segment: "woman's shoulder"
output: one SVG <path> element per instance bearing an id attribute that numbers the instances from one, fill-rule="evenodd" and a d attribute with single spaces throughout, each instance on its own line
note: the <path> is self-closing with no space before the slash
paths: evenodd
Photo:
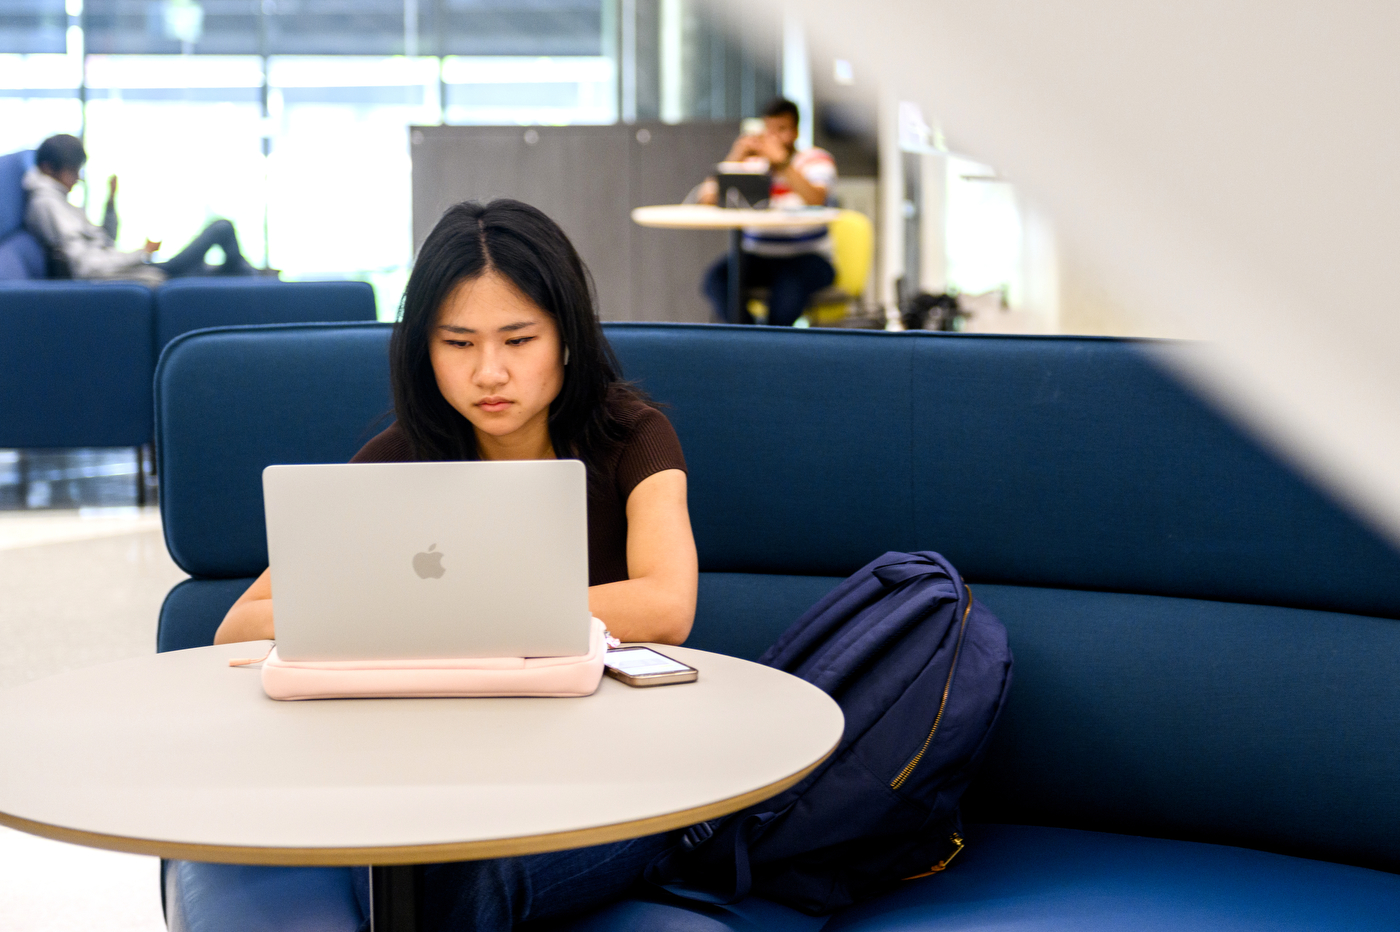
<path id="1" fill-rule="evenodd" d="M 622 436 L 615 462 L 618 488 L 624 502 L 634 487 L 652 474 L 670 469 L 687 470 L 679 439 L 670 421 L 660 409 L 626 388 L 614 387 L 608 401 L 616 422 L 621 428 Z"/>
<path id="2" fill-rule="evenodd" d="M 364 445 L 351 459 L 350 463 L 379 463 L 410 462 L 415 460 L 407 433 L 396 422 Z"/>
<path id="3" fill-rule="evenodd" d="M 626 383 L 616 383 L 609 388 L 605 402 L 611 415 L 618 423 L 631 426 L 641 421 L 650 419 L 652 415 L 665 417 L 660 408 Z"/>
<path id="4" fill-rule="evenodd" d="M 652 402 L 625 385 L 616 385 L 610 391 L 607 401 L 613 421 L 620 427 L 624 446 L 629 446 L 638 440 L 658 435 L 676 436 L 670 421 L 660 406 Z M 675 445 L 679 448 L 678 438 Z"/>

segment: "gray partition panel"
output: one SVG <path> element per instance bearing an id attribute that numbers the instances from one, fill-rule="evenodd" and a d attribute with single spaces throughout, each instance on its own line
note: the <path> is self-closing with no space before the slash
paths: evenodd
<path id="1" fill-rule="evenodd" d="M 727 234 L 721 231 L 683 231 L 634 227 L 631 236 L 631 319 L 700 322 L 712 321 L 712 311 L 700 292 L 700 281 L 708 266 L 727 251 Z M 716 162 L 725 156 L 737 133 L 737 126 L 728 122 L 670 125 L 652 122 L 632 128 L 629 188 L 631 207 L 680 202 L 695 185 L 714 171 Z"/>
<path id="2" fill-rule="evenodd" d="M 628 137 L 605 126 L 557 127 L 441 127 L 416 128 L 423 136 L 413 149 L 413 208 L 415 252 L 445 208 L 464 200 L 510 197 L 528 202 L 551 216 L 570 237 L 595 278 L 601 314 L 608 319 L 617 319 L 628 310 L 627 267 L 629 230 L 612 216 L 627 199 L 626 174 L 608 165 L 626 166 Z"/>
<path id="3" fill-rule="evenodd" d="M 722 159 L 738 129 L 733 123 L 650 124 L 550 127 L 423 126 L 411 128 L 414 249 L 418 248 L 444 210 L 461 200 L 513 197 L 535 205 L 555 219 L 574 242 L 596 281 L 601 316 L 609 320 L 709 321 L 711 313 L 698 288 L 706 266 L 725 251 L 724 233 L 645 229 L 632 224 L 629 211 L 639 205 L 679 202 Z"/>

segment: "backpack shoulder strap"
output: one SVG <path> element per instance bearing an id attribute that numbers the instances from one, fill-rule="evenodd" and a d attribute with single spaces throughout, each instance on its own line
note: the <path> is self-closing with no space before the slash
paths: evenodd
<path id="1" fill-rule="evenodd" d="M 778 813 L 764 812 L 744 814 L 740 819 L 721 819 L 692 826 L 683 833 L 680 841 L 647 865 L 644 876 L 647 881 L 681 898 L 718 905 L 730 905 L 744 899 L 752 889 L 752 874 L 748 849 Z M 696 851 L 703 847 L 708 864 L 732 865 L 732 876 L 726 871 L 725 877 L 707 876 L 710 885 L 702 887 L 678 879 L 690 873 L 690 860 Z"/>

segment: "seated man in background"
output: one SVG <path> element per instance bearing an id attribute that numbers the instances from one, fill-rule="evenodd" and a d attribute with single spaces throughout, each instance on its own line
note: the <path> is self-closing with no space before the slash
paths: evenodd
<path id="1" fill-rule="evenodd" d="M 36 166 L 24 175 L 23 186 L 28 196 L 24 226 L 49 249 L 54 264 L 67 269 L 56 276 L 78 279 L 129 279 L 155 284 L 169 277 L 210 274 L 252 275 L 256 272 L 241 254 L 233 225 L 225 219 L 211 222 L 185 249 L 166 262 L 152 262 L 150 257 L 160 249 L 160 242 L 147 240 L 142 250 L 119 251 L 114 243 L 118 222 L 115 205 L 117 177 L 109 178 L 109 193 L 102 226 L 91 224 L 83 209 L 70 203 L 68 197 L 88 157 L 79 138 L 62 133 L 45 140 L 36 151 Z M 205 265 L 205 255 L 217 244 L 226 256 L 220 267 Z"/>
<path id="2" fill-rule="evenodd" d="M 831 242 L 826 225 L 744 230 L 741 278 L 745 287 L 768 287 L 768 324 L 789 327 L 801 316 L 811 295 L 832 284 L 835 274 L 830 260 Z M 825 204 L 837 176 L 834 158 L 825 150 L 814 147 L 797 152 L 799 114 L 795 103 L 779 97 L 764 110 L 764 133 L 738 137 L 725 161 L 766 161 L 771 180 L 769 206 L 775 208 Z M 721 319 L 733 323 L 754 323 L 746 305 L 737 309 L 737 317 L 731 315 L 728 305 L 728 257 L 718 260 L 706 274 L 702 289 Z M 719 186 L 710 178 L 700 187 L 700 202 L 716 204 Z"/>

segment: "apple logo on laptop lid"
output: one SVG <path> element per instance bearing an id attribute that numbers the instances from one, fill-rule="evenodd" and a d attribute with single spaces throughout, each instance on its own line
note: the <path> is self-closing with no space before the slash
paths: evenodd
<path id="1" fill-rule="evenodd" d="M 445 573 L 445 568 L 440 564 L 444 554 L 436 551 L 436 544 L 434 543 L 424 552 L 417 553 L 413 558 L 412 563 L 415 573 L 421 578 L 426 579 L 431 578 L 435 579 L 442 577 Z"/>

